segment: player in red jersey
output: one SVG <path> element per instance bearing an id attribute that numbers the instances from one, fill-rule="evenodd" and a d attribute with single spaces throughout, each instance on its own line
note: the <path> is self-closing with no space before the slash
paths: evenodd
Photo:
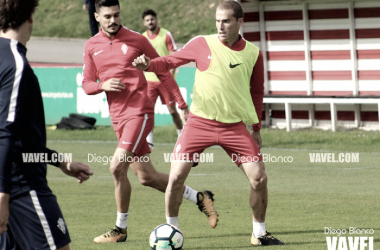
<path id="1" fill-rule="evenodd" d="M 152 187 L 164 193 L 168 182 L 168 175 L 156 171 L 151 162 L 149 156 L 150 150 L 145 138 L 152 128 L 154 123 L 153 105 L 147 94 L 147 84 L 143 73 L 132 66 L 132 60 L 143 52 L 153 58 L 159 57 L 157 53 L 147 39 L 138 33 L 127 29 L 120 24 L 120 9 L 118 0 L 96 0 L 96 12 L 95 16 L 101 27 L 99 33 L 86 42 L 84 54 L 83 80 L 82 84 L 84 91 L 88 94 L 97 94 L 105 90 L 107 97 L 111 118 L 119 143 L 115 151 L 113 160 L 110 167 L 115 183 L 115 196 L 117 207 L 117 218 L 115 228 L 108 232 L 95 238 L 94 242 L 98 243 L 119 242 L 125 241 L 127 237 L 127 223 L 131 191 L 131 186 L 127 176 L 129 166 L 138 177 L 141 184 Z M 198 192 L 187 186 L 182 186 L 183 197 L 192 201 L 197 204 L 201 211 L 207 215 L 210 226 L 216 227 L 217 215 L 213 207 L 213 194 L 209 191 Z M 178 86 L 169 72 L 165 72 L 157 74 L 159 78 L 172 93 L 186 117 L 188 112 L 187 105 L 180 94 Z"/>
<path id="2" fill-rule="evenodd" d="M 201 36 L 193 39 L 180 50 L 171 55 L 151 60 L 145 54 L 135 59 L 133 65 L 142 70 L 155 71 L 157 74 L 190 62 L 195 61 L 197 66 L 193 94 L 193 99 L 188 120 L 174 149 L 175 161 L 172 162 L 169 180 L 165 195 L 167 223 L 178 226 L 179 207 L 181 203 L 180 190 L 196 160 L 195 156 L 203 152 L 205 148 L 215 145 L 220 145 L 244 173 L 250 182 L 251 188 L 249 202 L 252 209 L 253 221 L 253 232 L 251 238 L 251 245 L 285 245 L 266 231 L 265 218 L 268 199 L 267 188 L 267 177 L 260 149 L 261 145 L 260 126 L 264 89 L 264 80 L 263 59 L 262 54 L 256 46 L 244 40 L 238 33 L 243 24 L 243 10 L 239 3 L 230 0 L 220 3 L 216 11 L 216 25 L 219 35 L 207 36 Z M 253 131 L 251 135 L 246 129 L 245 124 L 253 124 Z"/>

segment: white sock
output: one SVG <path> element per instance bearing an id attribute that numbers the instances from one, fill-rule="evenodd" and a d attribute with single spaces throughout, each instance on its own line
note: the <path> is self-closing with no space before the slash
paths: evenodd
<path id="1" fill-rule="evenodd" d="M 262 223 L 256 222 L 253 221 L 253 233 L 256 238 L 258 238 L 264 235 L 266 232 L 265 222 Z"/>
<path id="2" fill-rule="evenodd" d="M 176 226 L 178 228 L 179 228 L 178 221 L 178 217 L 168 217 L 166 214 L 166 220 L 168 224 Z"/>
<path id="3" fill-rule="evenodd" d="M 153 132 L 151 131 L 146 138 L 147 142 L 153 144 Z"/>
<path id="4" fill-rule="evenodd" d="M 177 129 L 177 132 L 178 136 L 182 133 L 182 129 Z"/>
<path id="5" fill-rule="evenodd" d="M 120 228 L 127 228 L 128 214 L 130 213 L 126 212 L 128 213 L 121 213 L 117 212 L 117 215 L 116 226 Z"/>
<path id="6" fill-rule="evenodd" d="M 183 198 L 191 201 L 195 203 L 196 205 L 197 201 L 197 197 L 198 191 L 195 190 L 190 187 L 185 185 L 186 188 L 184 193 L 183 194 Z"/>

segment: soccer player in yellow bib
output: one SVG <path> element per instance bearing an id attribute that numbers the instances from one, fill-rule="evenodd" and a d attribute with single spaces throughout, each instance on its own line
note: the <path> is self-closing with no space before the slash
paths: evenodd
<path id="1" fill-rule="evenodd" d="M 251 245 L 285 245 L 266 231 L 265 218 L 268 201 L 267 178 L 261 152 L 260 153 L 261 142 L 260 129 L 264 90 L 264 76 L 263 57 L 261 51 L 253 44 L 244 40 L 239 34 L 239 30 L 243 24 L 243 11 L 241 5 L 234 1 L 226 1 L 219 4 L 216 11 L 216 26 L 218 31 L 218 35 L 195 37 L 180 50 L 168 56 L 153 59 L 152 61 L 144 55 L 135 59 L 133 65 L 141 70 L 159 72 L 180 66 L 194 60 L 197 66 L 193 94 L 193 100 L 186 125 L 174 148 L 175 161 L 172 161 L 169 181 L 165 195 L 167 223 L 178 226 L 179 209 L 182 199 L 181 188 L 193 166 L 197 164 L 197 157 L 205 148 L 215 145 L 220 145 L 248 178 L 251 188 L 249 203 L 252 209 L 253 221 L 253 230 L 251 238 Z M 251 135 L 246 128 L 247 124 L 252 124 L 253 131 Z"/>
<path id="2" fill-rule="evenodd" d="M 142 35 L 146 37 L 151 43 L 161 57 L 164 56 L 169 55 L 178 49 L 174 39 L 171 33 L 167 30 L 163 28 L 158 26 L 158 22 L 157 15 L 154 10 L 149 9 L 142 12 L 143 24 L 148 28 Z M 145 76 L 148 84 L 148 97 L 152 100 L 154 107 L 159 95 L 162 103 L 162 104 L 166 104 L 171 115 L 177 131 L 178 135 L 182 132 L 183 126 L 181 118 L 176 108 L 175 103 L 175 97 L 172 95 L 170 93 L 160 81 L 154 72 L 145 72 Z M 152 151 L 154 149 L 153 134 L 152 130 L 147 137 L 147 141 Z M 174 78 L 177 77 L 175 73 L 176 69 L 171 69 L 170 72 Z"/>

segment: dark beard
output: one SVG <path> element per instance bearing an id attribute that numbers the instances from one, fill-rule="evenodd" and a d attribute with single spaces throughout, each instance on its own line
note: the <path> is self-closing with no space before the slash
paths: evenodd
<path id="1" fill-rule="evenodd" d="M 122 25 L 119 25 L 119 28 L 114 32 L 107 32 L 112 35 L 116 35 L 120 29 Z"/>

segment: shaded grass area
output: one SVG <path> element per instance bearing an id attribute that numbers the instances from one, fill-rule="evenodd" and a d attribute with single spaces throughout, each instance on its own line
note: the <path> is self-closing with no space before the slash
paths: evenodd
<path id="1" fill-rule="evenodd" d="M 142 0 L 136 1 L 132 0 L 120 0 L 121 14 L 121 21 L 123 25 L 132 30 L 142 33 L 145 29 L 142 23 L 141 15 L 144 10 L 149 8 L 155 10 L 159 19 L 159 25 L 167 29 L 172 32 L 177 42 L 184 43 L 198 35 L 204 35 L 216 33 L 215 22 L 215 11 L 219 1 L 217 0 L 194 0 L 190 2 L 185 0 L 176 0 L 178 1 L 165 0 L 156 1 Z M 73 38 L 90 38 L 90 31 L 87 11 L 83 11 L 82 6 L 83 1 L 73 0 L 64 0 L 56 1 L 52 4 L 52 0 L 41 0 L 34 17 L 35 21 L 34 27 L 33 36 Z"/>

